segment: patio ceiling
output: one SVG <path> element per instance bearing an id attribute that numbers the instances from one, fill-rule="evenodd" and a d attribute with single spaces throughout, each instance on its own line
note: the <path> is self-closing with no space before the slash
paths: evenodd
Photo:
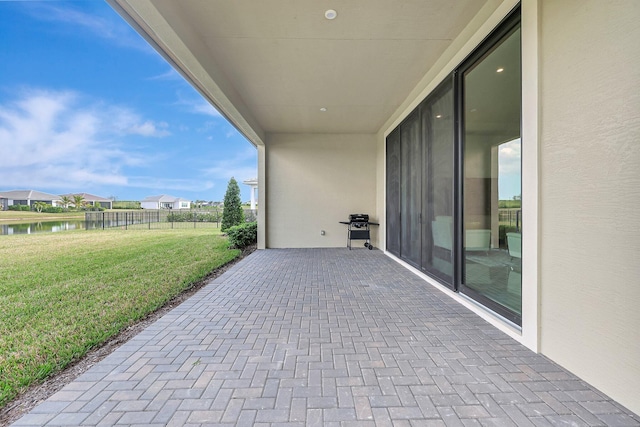
<path id="1" fill-rule="evenodd" d="M 445 50 L 488 0 L 410 0 L 399 2 L 384 0 L 280 0 L 266 1 L 244 0 L 107 0 L 126 19 L 210 101 L 255 144 L 262 144 L 266 133 L 376 133 Z M 337 18 L 329 20 L 324 17 L 327 9 L 337 10 Z"/>

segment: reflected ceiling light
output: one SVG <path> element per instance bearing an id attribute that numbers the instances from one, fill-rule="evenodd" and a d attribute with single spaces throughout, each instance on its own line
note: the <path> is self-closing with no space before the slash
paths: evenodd
<path id="1" fill-rule="evenodd" d="M 327 108 L 323 107 L 321 107 L 320 110 L 322 112 L 326 112 L 327 110 Z"/>
<path id="2" fill-rule="evenodd" d="M 324 12 L 326 13 L 324 14 L 326 19 L 331 20 L 335 19 L 337 17 L 337 13 L 335 10 L 331 9 L 328 10 Z"/>
<path id="3" fill-rule="evenodd" d="M 501 67 L 497 69 L 496 72 L 499 73 L 503 72 L 504 70 L 505 69 Z"/>
<path id="4" fill-rule="evenodd" d="M 478 109 L 474 108 L 469 111 L 471 112 L 477 112 L 477 110 Z"/>
<path id="5" fill-rule="evenodd" d="M 442 118 L 442 116 L 443 115 L 439 114 L 437 115 L 436 116 L 437 120 L 438 119 Z"/>

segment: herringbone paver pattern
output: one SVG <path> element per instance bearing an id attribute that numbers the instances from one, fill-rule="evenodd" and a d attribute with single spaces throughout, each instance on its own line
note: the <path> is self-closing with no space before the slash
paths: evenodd
<path id="1" fill-rule="evenodd" d="M 607 397 L 542 356 L 532 353 L 382 254 L 378 251 L 335 249 L 294 249 L 257 251 L 56 394 L 16 422 L 15 426 L 123 426 L 210 426 L 215 425 L 262 426 L 552 426 L 556 425 L 615 426 L 640 426 L 638 418 Z"/>

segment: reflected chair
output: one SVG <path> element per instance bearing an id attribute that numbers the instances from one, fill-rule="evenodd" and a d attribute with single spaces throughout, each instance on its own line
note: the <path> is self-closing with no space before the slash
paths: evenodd
<path id="1" fill-rule="evenodd" d="M 507 238 L 507 242 L 509 255 L 513 258 L 517 258 L 522 259 L 521 246 L 521 233 L 510 232 L 506 234 Z"/>

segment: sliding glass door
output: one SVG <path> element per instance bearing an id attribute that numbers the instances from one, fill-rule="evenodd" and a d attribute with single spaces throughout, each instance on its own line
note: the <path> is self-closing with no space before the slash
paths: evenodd
<path id="1" fill-rule="evenodd" d="M 391 253 L 457 291 L 464 293 L 515 323 L 521 324 L 522 293 L 521 288 L 521 143 L 520 132 L 521 88 L 519 11 L 516 11 L 462 64 L 411 113 L 387 138 L 386 156 L 387 190 L 387 250 Z"/>
<path id="2" fill-rule="evenodd" d="M 454 109 L 453 80 L 449 77 L 420 107 L 421 115 L 423 148 L 422 202 L 422 255 L 421 266 L 423 270 L 437 277 L 448 286 L 453 287 L 453 257 L 454 225 L 453 221 L 454 173 Z"/>
<path id="3" fill-rule="evenodd" d="M 468 294 L 514 322 L 519 322 L 521 315 L 521 257 L 520 253 L 521 231 L 518 223 L 514 224 L 507 222 L 504 214 L 507 210 L 514 211 L 519 220 L 521 193 L 521 141 L 520 137 L 521 105 L 520 28 L 516 22 L 512 27 L 505 28 L 504 33 L 495 37 L 497 41 L 480 50 L 461 67 L 459 75 L 462 100 L 460 114 L 462 118 L 463 174 L 462 186 L 463 196 L 462 215 L 464 256 L 461 292 Z"/>

